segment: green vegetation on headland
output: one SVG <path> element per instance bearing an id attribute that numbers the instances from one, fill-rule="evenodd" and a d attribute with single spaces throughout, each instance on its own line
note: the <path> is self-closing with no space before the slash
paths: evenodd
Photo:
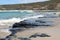
<path id="1" fill-rule="evenodd" d="M 41 2 L 34 3 L 24 4 L 18 4 L 6 5 L 0 5 L 0 10 L 60 10 L 60 0 L 49 0 L 51 1 Z"/>

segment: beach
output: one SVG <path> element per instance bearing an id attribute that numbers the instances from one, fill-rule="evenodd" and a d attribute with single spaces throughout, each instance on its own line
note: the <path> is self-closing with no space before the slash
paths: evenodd
<path id="1" fill-rule="evenodd" d="M 17 32 L 15 35 L 19 38 L 19 37 L 26 38 L 27 38 L 33 34 L 37 33 L 42 34 L 40 33 L 45 33 L 51 36 L 52 37 L 41 37 L 31 38 L 31 40 L 60 40 L 60 31 L 59 33 L 60 27 L 60 18 L 54 18 L 51 20 L 49 21 L 54 21 L 56 23 L 52 26 L 44 27 L 46 26 L 42 27 L 41 27 L 30 29 L 25 30 L 21 32 Z"/>
<path id="2" fill-rule="evenodd" d="M 32 35 L 36 33 L 40 34 L 44 33 L 50 35 L 50 37 L 38 37 L 34 38 L 34 37 L 29 39 L 34 40 L 60 40 L 60 31 L 59 33 L 60 27 L 60 18 L 51 18 L 53 19 L 48 21 L 53 21 L 55 24 L 51 26 L 42 26 L 34 28 L 27 29 L 23 31 L 18 31 L 20 32 L 15 33 L 16 38 L 13 36 L 12 40 L 16 40 L 14 39 L 18 40 L 18 38 L 28 38 Z M 4 38 L 5 35 L 5 37 L 10 34 L 7 32 L 3 32 L 1 33 L 0 34 L 1 34 L 0 37 L 0 38 Z"/>
<path id="3" fill-rule="evenodd" d="M 17 13 L 17 12 L 1 12 L 1 14 L 0 13 L 1 17 L 0 17 L 1 19 L 0 19 L 0 39 L 6 39 L 6 40 L 60 40 L 59 36 L 60 37 L 60 32 L 59 31 L 60 30 L 60 18 L 59 15 L 56 14 L 52 14 L 52 13 L 54 13 L 54 12 L 40 12 L 44 14 L 41 14 L 38 12 L 38 13 L 35 13 L 35 12 L 29 12 L 29 13 L 26 13 L 26 12 L 19 12 Z M 24 27 L 22 28 L 23 30 L 15 30 L 13 29 L 13 24 L 17 22 L 17 23 L 21 23 L 21 20 L 23 23 L 25 21 L 27 22 L 27 24 L 29 24 L 30 23 L 31 25 L 28 26 L 28 25 L 25 25 L 25 27 L 27 26 L 28 28 L 26 28 L 24 29 Z M 7 14 L 9 13 L 9 15 L 8 15 L 9 17 L 7 17 Z M 41 24 L 42 26 L 40 26 L 40 21 L 42 24 Z M 44 25 L 45 23 L 49 25 Z M 34 24 L 35 26 L 34 27 L 32 26 Z M 39 25 L 39 26 L 36 26 L 36 25 Z M 17 28 L 22 26 L 19 26 Z M 14 14 L 12 15 L 12 13 Z M 26 16 L 26 18 L 24 18 Z M 35 22 L 37 20 L 37 22 Z M 44 34 L 43 36 L 42 34 Z M 15 15 L 18 14 L 18 15 Z M 12 33 L 12 36 L 11 36 Z M 31 36 L 34 35 L 34 36 Z M 49 22 L 51 22 L 49 23 Z M 15 32 L 15 31 L 17 31 Z M 56 12 L 57 13 L 57 12 Z M 21 14 L 20 14 L 21 13 Z M 34 14 L 33 14 L 34 13 Z M 45 14 L 46 13 L 46 14 Z M 51 13 L 51 14 L 50 14 Z M 4 16 L 3 16 L 4 15 Z M 18 16 L 19 15 L 19 16 Z M 6 16 L 6 17 L 5 17 Z M 24 17 L 23 16 L 24 16 Z M 21 18 L 22 18 L 22 19 Z M 26 20 L 27 20 L 27 21 Z M 42 22 L 41 21 L 42 21 Z M 46 22 L 47 22 L 47 23 Z M 31 23 L 32 23 L 32 24 Z M 29 27 L 30 26 L 30 27 Z M 21 29 L 21 28 L 20 28 Z M 12 29 L 12 30 L 11 29 Z M 36 36 L 35 35 L 36 35 Z M 38 36 L 37 36 L 38 35 Z"/>

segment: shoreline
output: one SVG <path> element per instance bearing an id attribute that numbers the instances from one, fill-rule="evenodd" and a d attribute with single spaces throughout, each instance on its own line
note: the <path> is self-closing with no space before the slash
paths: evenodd
<path id="1" fill-rule="evenodd" d="M 60 30 L 60 27 L 59 26 L 60 26 L 60 18 L 56 18 L 48 21 L 53 21 L 55 24 L 51 26 L 47 26 L 45 27 L 45 26 L 42 26 L 41 27 L 40 26 L 35 28 L 27 29 L 22 31 L 18 31 L 17 33 L 15 33 L 15 35 L 18 40 L 18 38 L 29 38 L 29 36 L 33 35 L 33 34 L 38 33 L 38 34 L 44 33 L 51 36 L 51 37 L 36 37 L 36 38 L 30 38 L 31 40 L 37 40 L 37 38 L 38 38 L 38 40 L 60 40 L 60 38 L 59 38 L 60 36 L 59 35 L 60 35 L 59 29 Z M 14 36 L 13 36 L 13 39 L 14 39 Z M 2 35 L 1 37 L 3 37 Z M 3 34 L 0 34 L 3 35 Z M 5 34 L 4 34 L 5 35 Z M 7 34 L 6 34 L 7 35 Z"/>

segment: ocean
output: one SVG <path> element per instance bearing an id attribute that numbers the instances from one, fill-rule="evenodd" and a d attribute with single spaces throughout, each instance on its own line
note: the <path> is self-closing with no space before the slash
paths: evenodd
<path id="1" fill-rule="evenodd" d="M 54 17 L 56 16 L 51 13 L 57 13 L 55 12 L 36 12 L 32 10 L 27 11 L 29 10 L 23 11 L 24 10 L 20 11 L 0 11 L 0 26 L 6 25 L 10 25 L 8 26 L 15 24 L 13 23 L 19 22 L 26 19 L 32 18 L 43 17 L 45 15 L 49 16 L 50 17 L 54 16 Z M 47 15 L 48 13 L 49 15 Z M 51 14 L 52 15 L 50 15 L 50 14 Z"/>
<path id="2" fill-rule="evenodd" d="M 8 22 L 13 23 L 18 22 L 24 18 L 31 17 L 37 15 L 35 12 L 31 11 L 1 11 L 0 14 L 0 25 L 2 25 L 6 23 L 10 23 Z"/>

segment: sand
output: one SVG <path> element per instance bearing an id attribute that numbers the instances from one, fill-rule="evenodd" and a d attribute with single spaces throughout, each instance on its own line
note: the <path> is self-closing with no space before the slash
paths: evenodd
<path id="1" fill-rule="evenodd" d="M 42 34 L 43 33 L 48 34 L 46 35 L 50 35 L 50 37 L 42 37 L 30 38 L 32 40 L 60 40 L 60 18 L 54 18 L 51 20 L 48 21 L 53 21 L 54 23 L 54 25 L 50 26 L 41 26 L 34 28 L 27 29 L 23 31 L 20 31 L 15 34 L 16 36 L 16 38 L 29 38 L 30 36 L 36 33 Z M 8 34 L 2 33 L 0 35 L 1 38 L 2 37 Z M 17 40 L 19 39 L 15 39 Z M 1 36 L 1 35 L 2 35 L 3 36 Z M 14 39 L 14 38 L 13 37 L 13 39 Z"/>
<path id="2" fill-rule="evenodd" d="M 4 31 L 5 30 L 0 30 L 0 39 L 3 38 L 7 38 L 5 37 L 11 34 L 11 32 L 6 30 Z"/>
<path id="3" fill-rule="evenodd" d="M 18 32 L 15 34 L 18 38 L 22 37 L 23 38 L 27 38 L 32 35 L 36 33 L 40 33 L 38 34 L 44 33 L 50 35 L 52 37 L 41 37 L 31 38 L 31 40 L 60 40 L 60 18 L 55 18 L 49 21 L 54 21 L 55 24 L 51 26 L 46 27 L 48 26 L 34 28 L 25 30 L 26 31 Z"/>

